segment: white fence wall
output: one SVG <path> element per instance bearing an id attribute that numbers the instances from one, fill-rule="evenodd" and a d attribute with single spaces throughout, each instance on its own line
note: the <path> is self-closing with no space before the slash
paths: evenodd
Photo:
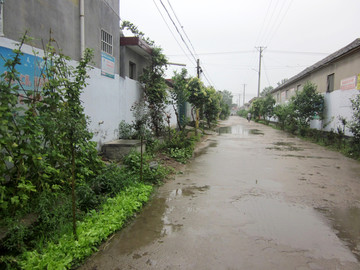
<path id="1" fill-rule="evenodd" d="M 311 121 L 311 128 L 322 129 L 326 131 L 330 131 L 332 130 L 336 131 L 338 127 L 343 128 L 339 117 L 345 118 L 348 122 L 352 120 L 353 111 L 351 105 L 351 99 L 355 97 L 360 92 L 357 90 L 337 90 L 330 93 L 326 93 L 324 96 L 325 102 L 324 120 L 315 120 Z M 347 135 L 352 135 L 350 131 L 346 128 L 345 133 Z"/>

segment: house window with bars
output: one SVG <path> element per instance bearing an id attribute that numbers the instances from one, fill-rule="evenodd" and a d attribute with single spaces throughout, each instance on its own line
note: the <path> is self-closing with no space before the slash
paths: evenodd
<path id="1" fill-rule="evenodd" d="M 112 55 L 113 53 L 113 39 L 112 35 L 103 30 L 101 30 L 101 49 L 102 51 L 108 53 L 106 54 Z"/>

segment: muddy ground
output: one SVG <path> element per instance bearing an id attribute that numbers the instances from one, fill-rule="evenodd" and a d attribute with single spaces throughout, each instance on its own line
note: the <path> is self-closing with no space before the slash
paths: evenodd
<path id="1" fill-rule="evenodd" d="M 311 143 L 306 142 L 280 131 L 236 117 L 232 117 L 223 123 L 217 136 L 209 136 L 197 153 L 195 158 L 172 180 L 160 187 L 150 202 L 130 225 L 101 246 L 100 251 L 90 258 L 81 269 L 294 269 L 298 270 L 313 269 L 360 269 L 360 163 Z"/>

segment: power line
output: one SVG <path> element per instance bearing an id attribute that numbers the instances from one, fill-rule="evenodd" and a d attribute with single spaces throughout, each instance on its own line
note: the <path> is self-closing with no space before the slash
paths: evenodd
<path id="1" fill-rule="evenodd" d="M 156 0 L 153 0 L 153 2 L 155 5 L 162 18 L 170 32 L 177 43 L 183 52 L 185 56 L 189 59 L 190 62 L 192 62 L 192 59 L 190 58 L 189 57 L 186 53 L 182 46 L 181 46 L 179 42 L 176 38 L 174 34 L 164 17 L 155 1 Z"/>
<path id="2" fill-rule="evenodd" d="M 274 32 L 275 26 L 276 26 L 279 19 L 281 15 L 283 9 L 285 5 L 286 1 L 283 1 L 278 12 L 275 17 L 273 21 L 269 22 L 268 28 L 269 30 L 266 35 L 264 35 L 263 45 L 264 44 L 268 45 L 267 44 L 267 42 L 266 42 L 269 38 Z"/>
<path id="3" fill-rule="evenodd" d="M 183 42 L 196 62 L 197 60 L 193 53 L 191 51 L 184 39 L 178 28 L 175 23 L 166 7 L 162 1 L 163 0 L 160 0 L 160 2 L 165 10 L 168 16 L 172 22 L 176 30 L 180 36 Z"/>
<path id="4" fill-rule="evenodd" d="M 175 16 L 175 17 L 179 24 L 182 30 L 190 44 L 190 46 L 191 46 L 193 50 L 195 55 L 197 55 L 196 52 L 196 51 L 191 41 L 186 33 L 184 28 L 176 14 L 169 0 L 167 0 L 168 3 L 172 11 Z"/>
<path id="5" fill-rule="evenodd" d="M 269 40 L 268 45 L 270 44 L 273 38 L 281 25 L 289 10 L 294 0 L 291 0 L 290 4 L 288 5 L 287 10 L 286 10 L 284 15 L 280 21 L 280 22 L 277 26 Z"/>
<path id="6" fill-rule="evenodd" d="M 329 55 L 329 53 L 319 52 L 312 52 L 296 51 L 292 51 L 274 50 L 267 50 L 267 52 L 271 53 L 290 54 L 299 54 L 306 55 L 304 54 L 311 55 Z M 251 50 L 244 50 L 242 51 L 233 51 L 215 52 L 200 53 L 196 54 L 199 56 L 212 55 L 217 55 L 236 54 L 240 54 L 253 53 L 254 51 L 255 50 L 249 51 Z M 174 57 L 183 55 L 176 55 L 168 55 L 170 56 L 174 56 Z"/>
<path id="7" fill-rule="evenodd" d="M 164 4 L 162 0 L 159 0 L 166 12 L 169 18 L 173 24 L 175 28 L 183 42 L 190 53 L 190 54 L 194 59 L 196 62 L 199 60 L 193 55 L 196 54 L 196 51 L 189 38 L 184 30 L 183 26 L 181 25 L 180 21 L 177 16 L 169 0 L 167 1 L 177 21 L 188 40 L 191 45 L 192 49 L 193 49 L 194 53 L 192 52 L 187 43 L 183 37 L 177 26 L 168 10 Z M 203 73 L 205 78 L 209 84 L 214 86 L 214 85 L 208 77 L 209 76 L 205 68 L 203 66 Z M 199 67 L 199 65 L 197 63 L 198 69 Z"/>

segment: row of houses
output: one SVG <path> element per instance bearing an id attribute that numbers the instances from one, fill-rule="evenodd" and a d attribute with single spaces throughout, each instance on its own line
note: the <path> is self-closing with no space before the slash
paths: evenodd
<path id="1" fill-rule="evenodd" d="M 139 79 L 145 67 L 150 64 L 152 50 L 147 43 L 137 37 L 125 37 L 120 29 L 119 0 L 63 0 L 59 1 L 49 0 L 0 0 L 0 52 L 3 57 L 9 57 L 12 50 L 26 31 L 34 39 L 23 47 L 24 54 L 22 64 L 19 70 L 26 85 L 31 89 L 35 80 L 36 74 L 34 51 L 41 57 L 44 51 L 43 47 L 51 37 L 55 40 L 64 54 L 70 56 L 75 63 L 80 60 L 85 47 L 94 51 L 93 68 L 89 73 L 90 77 L 88 84 L 81 97 L 85 111 L 90 120 L 90 129 L 94 134 L 93 140 L 97 142 L 99 147 L 106 142 L 118 138 L 118 125 L 123 120 L 129 123 L 133 120 L 131 105 L 143 98 L 143 89 Z M 176 125 L 176 119 L 173 111 L 169 106 L 168 111 L 171 115 L 171 124 Z M 4 72 L 4 59 L 0 59 L 0 74 Z"/>
<path id="2" fill-rule="evenodd" d="M 311 123 L 311 127 L 327 131 L 334 130 L 341 126 L 340 117 L 347 119 L 349 122 L 352 118 L 352 114 L 351 99 L 359 94 L 360 86 L 360 37 L 349 44 L 294 76 L 276 88 L 271 93 L 278 104 L 285 103 L 289 101 L 292 96 L 296 94 L 297 91 L 301 91 L 306 82 L 311 82 L 317 85 L 317 91 L 324 95 L 325 105 L 324 119 L 320 120 L 315 119 Z M 349 131 L 345 130 L 347 135 L 351 135 Z"/>

